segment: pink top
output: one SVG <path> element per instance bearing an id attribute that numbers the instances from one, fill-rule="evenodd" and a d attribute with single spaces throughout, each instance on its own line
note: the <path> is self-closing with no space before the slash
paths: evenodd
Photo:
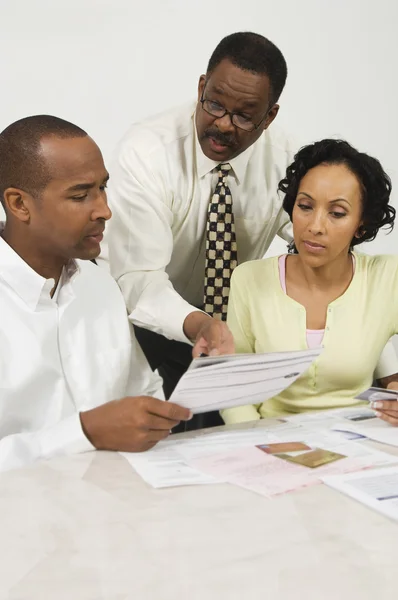
<path id="1" fill-rule="evenodd" d="M 315 330 L 307 329 L 306 332 L 307 345 L 309 349 L 321 346 L 324 334 L 324 329 L 319 330 Z M 286 295 L 286 259 L 287 255 L 283 255 L 278 258 L 279 274 L 281 286 Z"/>

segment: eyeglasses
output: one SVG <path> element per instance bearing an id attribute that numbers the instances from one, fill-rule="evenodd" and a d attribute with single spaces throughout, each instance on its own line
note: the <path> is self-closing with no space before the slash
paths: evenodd
<path id="1" fill-rule="evenodd" d="M 256 125 L 250 118 L 245 116 L 240 113 L 232 112 L 227 110 L 217 102 L 206 99 L 203 97 L 204 91 L 200 100 L 203 110 L 212 116 L 220 119 L 221 118 L 228 114 L 233 125 L 245 131 L 250 132 L 258 128 L 267 116 L 269 111 L 269 109 Z"/>

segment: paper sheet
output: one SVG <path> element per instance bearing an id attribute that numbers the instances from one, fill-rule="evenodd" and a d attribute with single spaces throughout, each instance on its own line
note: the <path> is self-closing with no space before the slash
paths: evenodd
<path id="1" fill-rule="evenodd" d="M 361 403 L 353 407 L 320 411 L 310 411 L 289 416 L 284 416 L 282 419 L 288 423 L 293 423 L 305 425 L 312 427 L 317 427 L 323 429 L 329 429 L 340 421 L 343 423 L 350 422 L 363 421 L 375 418 L 374 411 Z"/>
<path id="2" fill-rule="evenodd" d="M 162 449 L 159 451 L 150 451 L 146 453 L 121 453 L 134 468 L 143 479 L 154 488 L 170 487 L 184 485 L 197 485 L 215 483 L 215 479 L 189 466 L 177 452 L 173 449 Z"/>
<path id="3" fill-rule="evenodd" d="M 250 429 L 214 433 L 204 435 L 192 433 L 192 438 L 174 440 L 172 435 L 168 440 L 160 443 L 149 451 L 142 453 L 121 453 L 142 478 L 154 488 L 172 487 L 176 486 L 215 483 L 214 477 L 208 476 L 188 465 L 187 458 L 193 458 L 239 447 L 269 442 L 276 441 L 275 434 L 267 434 L 266 429 Z"/>
<path id="4" fill-rule="evenodd" d="M 391 518 L 398 520 L 398 467 L 388 467 L 390 468 L 377 469 L 364 472 L 347 475 L 333 476 L 328 476 L 323 478 L 324 483 L 375 510 L 382 513 Z"/>
<path id="5" fill-rule="evenodd" d="M 137 454 L 122 453 L 146 482 L 156 488 L 165 487 L 214 483 L 218 479 L 197 470 L 190 461 L 244 448 L 252 448 L 257 445 L 281 442 L 302 441 L 309 443 L 313 447 L 325 447 L 342 454 L 359 457 L 373 452 L 372 465 L 383 464 L 389 460 L 398 460 L 384 453 L 378 453 L 360 444 L 353 444 L 346 449 L 344 435 L 339 431 L 331 431 L 333 424 L 341 423 L 345 425 L 344 416 L 355 414 L 352 408 L 324 413 L 309 413 L 288 418 L 286 422 L 271 421 L 267 427 L 260 427 L 258 421 L 245 424 L 244 428 L 234 429 L 224 429 L 192 432 L 188 439 L 172 436 L 148 452 Z M 337 413 L 332 419 L 327 413 Z"/>
<path id="6" fill-rule="evenodd" d="M 307 486 L 321 483 L 321 477 L 328 475 L 338 474 L 355 471 L 377 465 L 391 464 L 393 462 L 398 462 L 398 458 L 352 442 L 322 445 L 317 442 L 315 446 L 306 439 L 296 439 L 313 447 L 321 447 L 348 457 L 332 463 L 313 469 L 291 463 L 275 456 L 267 454 L 255 447 L 246 447 L 231 451 L 189 460 L 189 464 L 196 469 L 219 480 L 237 485 L 268 497 L 284 493 Z"/>
<path id="7" fill-rule="evenodd" d="M 398 428 L 393 426 L 378 418 L 374 417 L 373 419 L 362 421 L 348 421 L 343 424 L 336 424 L 332 426 L 333 431 L 344 428 L 344 430 L 357 434 L 388 445 L 398 446 Z"/>
<path id="8" fill-rule="evenodd" d="M 190 367 L 180 380 L 173 393 L 170 400 L 190 409 L 195 413 L 217 410 L 238 406 L 263 402 L 279 393 L 293 383 L 311 364 L 318 357 L 323 349 L 319 348 L 303 351 L 257 354 L 243 354 L 198 358 L 193 360 Z"/>

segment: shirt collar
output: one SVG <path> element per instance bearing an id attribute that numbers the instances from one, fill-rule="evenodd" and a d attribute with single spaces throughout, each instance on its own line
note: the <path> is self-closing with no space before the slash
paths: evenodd
<path id="1" fill-rule="evenodd" d="M 198 177 L 202 178 L 217 167 L 220 163 L 220 161 L 214 161 L 208 158 L 203 152 L 198 139 L 195 118 L 196 108 L 192 116 L 192 124 L 194 132 L 195 146 L 196 165 Z M 243 152 L 236 157 L 228 161 L 239 183 L 242 181 L 249 161 L 254 149 L 254 146 L 259 142 L 261 138 L 258 140 Z"/>
<path id="2" fill-rule="evenodd" d="M 50 292 L 54 288 L 55 282 L 53 278 L 47 279 L 41 276 L 28 265 L 5 241 L 0 235 L 0 276 L 17 294 L 26 304 L 30 309 L 35 310 L 41 298 L 51 299 Z M 58 285 L 61 286 L 70 281 L 80 270 L 76 261 L 72 260 L 64 267 L 64 269 Z M 0 234 L 5 226 L 0 222 Z"/>

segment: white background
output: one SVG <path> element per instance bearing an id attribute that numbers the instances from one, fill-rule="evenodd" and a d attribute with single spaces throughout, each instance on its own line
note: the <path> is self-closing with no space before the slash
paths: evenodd
<path id="1" fill-rule="evenodd" d="M 267 36 L 279 46 L 285 55 L 289 69 L 288 84 L 280 100 L 281 108 L 278 121 L 302 144 L 327 136 L 340 136 L 378 157 L 394 180 L 398 178 L 396 159 L 396 143 L 398 131 L 398 37 L 396 31 L 398 20 L 398 2 L 391 0 L 233 0 L 226 2 L 203 0 L 0 0 L 0 61 L 1 95 L 0 128 L 21 117 L 32 114 L 49 113 L 71 120 L 88 131 L 102 148 L 107 162 L 116 143 L 131 122 L 195 97 L 198 76 L 205 71 L 208 59 L 215 46 L 224 35 L 241 30 L 252 30 Z M 398 253 L 398 224 L 397 231 L 366 246 L 366 251 Z M 285 247 L 277 244 L 274 251 Z"/>

